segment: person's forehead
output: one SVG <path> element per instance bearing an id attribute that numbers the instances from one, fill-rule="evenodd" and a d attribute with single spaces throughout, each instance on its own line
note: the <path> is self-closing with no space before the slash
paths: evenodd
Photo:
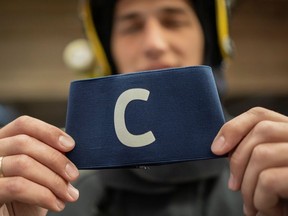
<path id="1" fill-rule="evenodd" d="M 121 15 L 122 13 L 137 12 L 142 13 L 140 12 L 145 12 L 149 11 L 151 12 L 168 8 L 172 9 L 173 8 L 182 8 L 183 10 L 187 9 L 191 9 L 189 5 L 189 0 L 117 0 L 116 3 L 116 15 Z"/>

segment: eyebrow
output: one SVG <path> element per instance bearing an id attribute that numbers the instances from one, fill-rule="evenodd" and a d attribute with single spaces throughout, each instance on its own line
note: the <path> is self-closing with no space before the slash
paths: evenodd
<path id="1" fill-rule="evenodd" d="M 123 15 L 116 16 L 116 21 L 118 22 L 122 22 L 135 19 L 136 18 L 141 16 L 136 12 L 130 12 L 132 13 L 128 13 Z"/>
<path id="2" fill-rule="evenodd" d="M 162 15 L 163 14 L 179 15 L 183 15 L 188 14 L 188 12 L 187 10 L 183 8 L 171 7 L 168 6 L 160 9 L 159 10 Z M 119 22 L 131 20 L 141 17 L 141 12 L 140 14 L 136 11 L 131 11 L 133 12 L 129 12 L 126 14 L 116 16 L 116 21 Z"/>
<path id="3" fill-rule="evenodd" d="M 183 8 L 167 7 L 162 9 L 159 11 L 166 13 L 173 14 L 171 15 L 176 14 L 174 15 L 180 14 L 178 15 L 185 14 L 183 15 L 187 14 L 188 11 L 185 9 Z"/>

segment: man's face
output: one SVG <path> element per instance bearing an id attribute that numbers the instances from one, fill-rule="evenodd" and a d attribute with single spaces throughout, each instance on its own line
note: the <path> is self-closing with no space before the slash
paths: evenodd
<path id="1" fill-rule="evenodd" d="M 116 5 L 114 22 L 111 41 L 112 53 L 117 68 L 119 73 L 127 73 L 135 71 L 139 71 L 157 69 L 171 67 L 178 67 L 183 66 L 198 65 L 203 63 L 204 47 L 204 38 L 201 26 L 196 14 L 186 0 L 118 0 Z"/>

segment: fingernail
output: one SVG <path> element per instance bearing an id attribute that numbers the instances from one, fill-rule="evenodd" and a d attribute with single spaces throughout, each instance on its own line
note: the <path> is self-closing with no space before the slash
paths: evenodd
<path id="1" fill-rule="evenodd" d="M 228 183 L 228 187 L 229 189 L 234 191 L 237 190 L 237 182 L 235 177 L 231 172 L 230 175 Z"/>
<path id="2" fill-rule="evenodd" d="M 77 200 L 79 196 L 79 191 L 75 188 L 69 183 L 68 186 L 68 192 L 70 196 L 71 196 L 73 200 Z"/>
<path id="3" fill-rule="evenodd" d="M 224 148 L 225 148 L 225 140 L 224 136 L 219 136 L 221 137 L 217 137 L 212 144 L 211 148 L 212 152 L 217 153 L 222 153 Z"/>
<path id="4" fill-rule="evenodd" d="M 247 215 L 247 209 L 244 203 L 243 206 L 243 211 L 244 215 Z"/>
<path id="5" fill-rule="evenodd" d="M 65 208 L 65 203 L 60 200 L 57 199 L 57 203 L 56 204 L 60 212 L 61 211 Z"/>
<path id="6" fill-rule="evenodd" d="M 75 179 L 77 176 L 78 178 L 79 172 L 75 165 L 71 163 L 67 163 L 66 167 L 65 170 L 66 168 L 66 173 L 71 179 Z"/>
<path id="7" fill-rule="evenodd" d="M 65 136 L 60 136 L 59 139 L 60 144 L 64 146 L 66 148 L 71 148 L 75 146 L 75 142 L 71 137 Z"/>

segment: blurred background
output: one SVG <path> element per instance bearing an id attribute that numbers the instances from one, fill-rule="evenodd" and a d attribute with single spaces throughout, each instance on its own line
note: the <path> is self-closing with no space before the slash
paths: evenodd
<path id="1" fill-rule="evenodd" d="M 63 60 L 63 52 L 65 48 L 71 41 L 84 37 L 78 14 L 78 0 L 52 0 L 48 1 L 40 0 L 12 0 L 8 1 L 2 1 L 0 9 L 0 126 L 23 114 L 29 115 L 43 120 L 59 127 L 64 127 L 68 92 L 70 82 L 75 79 L 84 78 L 81 74 L 74 72 L 66 66 Z M 226 74 L 229 88 L 227 94 L 223 99 L 224 104 L 232 115 L 236 115 L 254 106 L 262 106 L 273 109 L 284 114 L 288 114 L 288 4 L 288 0 L 237 0 L 232 12 L 231 29 L 231 34 L 235 44 L 234 58 L 229 64 Z"/>

